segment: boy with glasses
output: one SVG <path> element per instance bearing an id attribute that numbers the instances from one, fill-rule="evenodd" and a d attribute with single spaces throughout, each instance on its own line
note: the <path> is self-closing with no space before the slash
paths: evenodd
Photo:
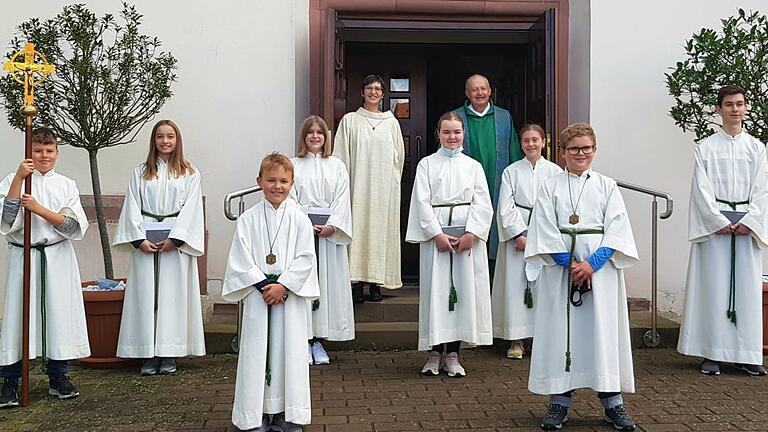
<path id="1" fill-rule="evenodd" d="M 632 266 L 638 259 L 629 219 L 615 180 L 593 171 L 590 166 L 596 154 L 596 135 L 587 123 L 576 123 L 564 129 L 560 136 L 560 153 L 566 163 L 565 171 L 546 180 L 539 191 L 530 224 L 525 256 L 527 263 L 542 265 L 536 297 L 536 317 L 528 388 L 534 393 L 550 396 L 549 409 L 540 426 L 545 430 L 560 430 L 566 421 L 574 389 L 591 388 L 597 391 L 605 410 L 605 420 L 617 430 L 634 431 L 635 425 L 623 406 L 622 392 L 634 392 L 634 380 L 626 296 L 623 269 Z"/>
<path id="2" fill-rule="evenodd" d="M 762 251 L 768 242 L 766 211 L 768 204 L 768 168 L 765 145 L 742 129 L 742 123 L 747 111 L 747 100 L 743 90 L 735 86 L 725 86 L 719 91 L 716 110 L 722 118 L 723 126 L 719 131 L 697 144 L 694 149 L 694 168 L 689 211 L 689 239 L 692 243 L 686 285 L 686 299 L 678 349 L 680 353 L 704 358 L 700 369 L 703 374 L 720 375 L 720 362 L 732 362 L 736 368 L 752 376 L 764 376 L 762 340 Z"/>

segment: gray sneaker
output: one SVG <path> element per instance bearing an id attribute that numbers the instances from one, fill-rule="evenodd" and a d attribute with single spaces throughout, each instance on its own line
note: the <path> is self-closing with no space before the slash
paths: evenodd
<path id="1" fill-rule="evenodd" d="M 248 429 L 244 432 L 269 432 L 271 429 L 270 424 L 270 420 L 268 415 L 264 414 L 262 417 L 262 421 L 260 426 L 256 428 Z"/>
<path id="2" fill-rule="evenodd" d="M 145 361 L 141 369 L 141 375 L 146 376 L 154 375 L 158 373 L 160 365 L 160 359 L 156 357 Z"/>
<path id="3" fill-rule="evenodd" d="M 301 425 L 285 421 L 284 413 L 279 413 L 281 414 L 274 415 L 272 419 L 272 431 L 289 432 L 302 432 L 303 428 Z"/>
<path id="4" fill-rule="evenodd" d="M 766 369 L 761 365 L 753 365 L 736 363 L 734 366 L 735 368 L 744 372 L 751 376 L 766 376 Z"/>
<path id="5" fill-rule="evenodd" d="M 18 381 L 14 381 L 7 379 L 5 379 L 1 389 L 0 390 L 0 408 L 7 408 L 19 406 L 18 385 Z"/>
<path id="6" fill-rule="evenodd" d="M 553 403 L 549 405 L 548 410 L 540 425 L 543 430 L 560 430 L 567 421 L 568 408 L 566 406 Z"/>
<path id="7" fill-rule="evenodd" d="M 163 358 L 160 363 L 159 368 L 159 374 L 172 374 L 176 372 L 177 368 L 174 358 Z"/>
<path id="8" fill-rule="evenodd" d="M 635 424 L 622 405 L 619 405 L 611 408 L 605 409 L 605 415 L 604 420 L 608 423 L 612 425 L 615 430 L 622 431 L 634 431 L 636 428 Z"/>
<path id="9" fill-rule="evenodd" d="M 707 375 L 720 376 L 720 367 L 718 362 L 708 359 L 704 359 L 701 365 L 700 369 L 703 374 Z"/>

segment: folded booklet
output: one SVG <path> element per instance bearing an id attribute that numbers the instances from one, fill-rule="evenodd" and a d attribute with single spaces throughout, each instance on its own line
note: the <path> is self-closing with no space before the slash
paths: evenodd
<path id="1" fill-rule="evenodd" d="M 328 220 L 331 215 L 331 208 L 321 207 L 309 207 L 307 214 L 310 219 L 313 225 L 326 225 Z"/>
<path id="2" fill-rule="evenodd" d="M 174 221 L 170 220 L 167 220 L 162 222 L 142 222 L 139 226 L 145 233 L 145 238 L 152 243 L 158 243 L 167 239 L 174 225 Z"/>
<path id="3" fill-rule="evenodd" d="M 724 216 L 728 218 L 731 224 L 734 224 L 738 222 L 745 216 L 746 212 L 745 212 L 722 210 L 721 212 Z"/>
<path id="4" fill-rule="evenodd" d="M 466 225 L 451 225 L 449 226 L 443 226 L 442 231 L 443 233 L 453 237 L 458 238 L 462 236 L 466 231 Z"/>

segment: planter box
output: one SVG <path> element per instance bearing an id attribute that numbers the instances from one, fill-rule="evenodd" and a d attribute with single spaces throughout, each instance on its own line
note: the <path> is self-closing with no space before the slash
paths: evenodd
<path id="1" fill-rule="evenodd" d="M 763 312 L 762 316 L 763 324 L 763 346 L 764 354 L 768 354 L 768 282 L 763 282 L 763 294 L 762 298 Z"/>
<path id="2" fill-rule="evenodd" d="M 139 363 L 134 359 L 122 359 L 116 357 L 117 346 L 125 291 L 83 291 L 85 309 L 89 342 L 91 353 L 90 357 L 78 360 L 80 363 L 88 367 L 101 368 L 117 368 L 133 366 Z M 94 282 L 84 282 L 82 286 L 89 286 Z"/>

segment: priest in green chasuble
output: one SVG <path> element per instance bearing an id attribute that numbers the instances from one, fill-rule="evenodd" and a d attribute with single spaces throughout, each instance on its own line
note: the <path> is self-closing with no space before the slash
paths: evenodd
<path id="1" fill-rule="evenodd" d="M 523 155 L 511 116 L 508 111 L 493 104 L 491 100 L 492 90 L 488 80 L 484 75 L 476 74 L 466 79 L 465 86 L 466 103 L 453 111 L 460 115 L 466 127 L 463 146 L 465 154 L 479 161 L 483 168 L 491 196 L 494 210 L 497 206 L 502 174 L 505 168 L 512 163 L 521 159 Z M 496 257 L 498 242 L 497 224 L 493 224 L 489 240 L 489 257 Z"/>

